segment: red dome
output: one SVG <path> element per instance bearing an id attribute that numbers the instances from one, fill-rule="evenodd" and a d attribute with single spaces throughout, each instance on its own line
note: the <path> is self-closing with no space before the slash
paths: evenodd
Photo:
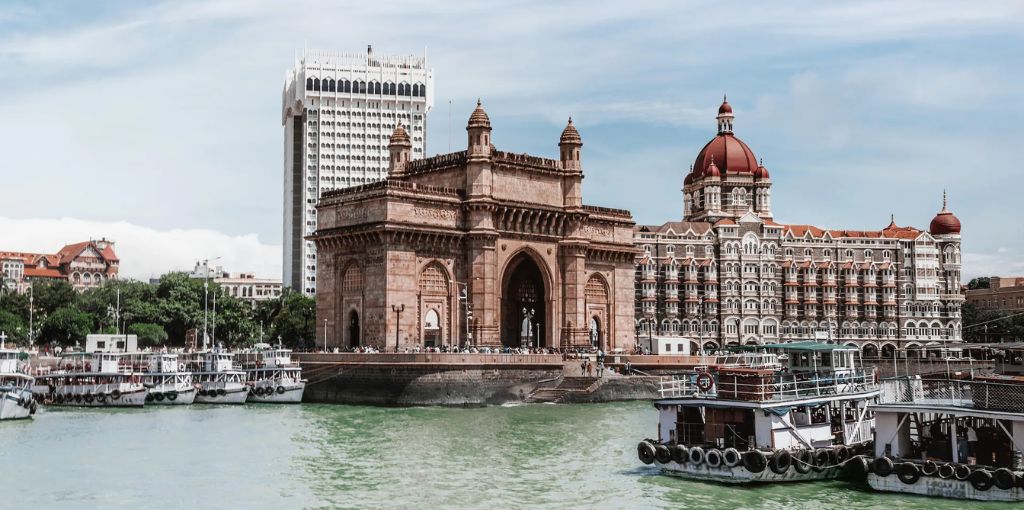
<path id="1" fill-rule="evenodd" d="M 754 174 L 754 178 L 757 180 L 769 179 L 769 173 L 767 169 L 761 164 L 755 169 Z"/>
<path id="2" fill-rule="evenodd" d="M 959 234 L 961 230 L 961 224 L 958 218 L 949 211 L 945 211 L 937 214 L 930 223 L 930 233 L 934 235 Z"/>
<path id="3" fill-rule="evenodd" d="M 946 193 L 944 191 L 943 198 L 943 209 L 931 220 L 929 232 L 933 235 L 959 234 L 961 230 L 961 224 L 959 220 L 947 207 Z"/>
<path id="4" fill-rule="evenodd" d="M 694 168 L 703 169 L 709 165 L 712 159 L 723 175 L 744 173 L 753 174 L 758 166 L 756 157 L 750 148 L 742 141 L 730 133 L 720 133 L 715 137 L 699 152 L 694 164 Z"/>
<path id="5" fill-rule="evenodd" d="M 712 157 L 710 162 L 706 169 L 704 170 L 703 177 L 708 178 L 721 178 L 721 173 L 714 161 L 714 158 Z"/>
<path id="6" fill-rule="evenodd" d="M 723 102 L 720 106 L 718 113 L 721 114 L 729 113 L 729 114 L 733 113 L 733 111 L 731 105 L 725 100 L 723 100 Z"/>

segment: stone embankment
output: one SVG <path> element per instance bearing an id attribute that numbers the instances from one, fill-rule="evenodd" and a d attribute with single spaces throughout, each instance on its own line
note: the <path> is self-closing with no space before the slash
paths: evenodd
<path id="1" fill-rule="evenodd" d="M 582 373 L 579 359 L 563 360 L 562 355 L 450 354 L 298 354 L 307 383 L 304 401 L 312 402 L 390 406 L 479 406 L 537 402 L 600 402 L 656 398 L 659 378 L 655 375 L 639 376 L 624 376 L 606 369 L 602 377 Z M 653 361 L 641 364 L 650 374 L 679 372 L 693 366 L 679 363 L 694 361 L 688 358 L 675 360 L 672 364 Z M 629 357 L 608 358 L 609 366 L 621 371 L 621 367 Z"/>

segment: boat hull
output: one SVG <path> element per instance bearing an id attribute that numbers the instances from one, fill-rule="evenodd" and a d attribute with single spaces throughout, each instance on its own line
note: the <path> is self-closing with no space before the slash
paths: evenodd
<path id="1" fill-rule="evenodd" d="M 49 406 L 60 407 L 116 408 L 144 407 L 149 390 L 144 387 L 138 389 L 122 391 L 119 398 L 107 397 L 99 398 L 94 396 L 90 398 L 86 397 L 87 392 L 81 391 L 74 391 L 69 388 L 65 391 L 58 391 L 56 395 L 60 397 L 50 401 Z"/>
<path id="2" fill-rule="evenodd" d="M 0 420 L 9 420 L 26 419 L 31 417 L 32 413 L 31 409 L 34 404 L 31 392 L 27 391 L 7 391 L 0 393 Z"/>
<path id="3" fill-rule="evenodd" d="M 695 465 L 691 463 L 681 464 L 673 461 L 666 463 L 653 463 L 660 468 L 664 474 L 689 479 L 730 484 L 746 484 L 792 482 L 798 482 L 833 479 L 837 478 L 842 472 L 841 468 L 835 467 L 826 468 L 820 471 L 811 470 L 807 473 L 800 473 L 791 467 L 781 475 L 767 468 L 763 471 L 758 473 L 751 472 L 741 465 L 730 467 L 723 465 L 712 467 L 705 464 Z"/>
<path id="4" fill-rule="evenodd" d="M 905 484 L 894 474 L 884 477 L 873 473 L 868 475 L 867 482 L 872 489 L 882 492 L 905 493 L 944 498 L 981 501 L 1019 502 L 1024 500 L 1024 488 L 1016 487 L 1006 490 L 994 486 L 984 491 L 975 489 L 969 481 L 931 477 L 922 477 L 912 484 Z"/>
<path id="5" fill-rule="evenodd" d="M 249 393 L 247 401 L 255 403 L 301 403 L 305 386 L 304 381 L 297 384 L 281 385 L 274 387 L 267 385 L 261 385 L 257 384 Z"/>
<path id="6" fill-rule="evenodd" d="M 248 395 L 248 387 L 241 385 L 235 387 L 223 388 L 223 395 L 221 395 L 217 388 L 205 388 L 198 393 L 195 397 L 194 402 L 198 404 L 224 404 L 239 405 L 245 403 Z"/>
<path id="7" fill-rule="evenodd" d="M 145 405 L 159 405 L 163 406 L 184 405 L 188 405 L 193 404 L 197 396 L 197 391 L 195 388 L 179 389 L 166 389 L 166 391 L 162 388 L 151 388 Z"/>

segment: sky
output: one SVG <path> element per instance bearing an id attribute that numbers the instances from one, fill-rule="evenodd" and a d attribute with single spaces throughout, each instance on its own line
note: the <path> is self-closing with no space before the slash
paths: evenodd
<path id="1" fill-rule="evenodd" d="M 428 117 L 428 155 L 465 148 L 465 122 L 479 96 L 492 119 L 494 144 L 500 149 L 557 158 L 558 137 L 570 114 L 583 138 L 584 202 L 630 210 L 639 224 L 657 224 L 682 218 L 681 182 L 701 147 L 715 134 L 715 113 L 724 93 L 735 109 L 735 131 L 771 171 L 775 221 L 845 229 L 881 229 L 894 213 L 897 223 L 926 229 L 948 190 L 950 208 L 963 223 L 964 276 L 1024 274 L 1024 229 L 1019 201 L 1024 162 L 1019 155 L 1024 130 L 1024 1 L 733 2 L 729 0 L 653 2 L 443 2 L 439 1 L 337 2 L 248 0 L 98 1 L 2 2 L 0 14 L 0 250 L 56 252 L 64 243 L 103 237 L 116 241 L 123 277 L 148 278 L 215 256 L 228 271 L 280 277 L 283 191 L 281 93 L 285 74 L 303 48 L 358 52 L 371 43 L 378 54 L 426 54 L 435 74 L 435 109 Z"/>

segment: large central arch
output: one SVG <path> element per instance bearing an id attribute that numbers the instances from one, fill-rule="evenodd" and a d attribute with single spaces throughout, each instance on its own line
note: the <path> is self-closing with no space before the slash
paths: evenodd
<path id="1" fill-rule="evenodd" d="M 545 347 L 551 344 L 546 332 L 550 325 L 546 324 L 548 291 L 543 272 L 534 259 L 524 251 L 515 255 L 507 265 L 502 280 L 501 309 L 501 342 L 506 347 Z"/>

